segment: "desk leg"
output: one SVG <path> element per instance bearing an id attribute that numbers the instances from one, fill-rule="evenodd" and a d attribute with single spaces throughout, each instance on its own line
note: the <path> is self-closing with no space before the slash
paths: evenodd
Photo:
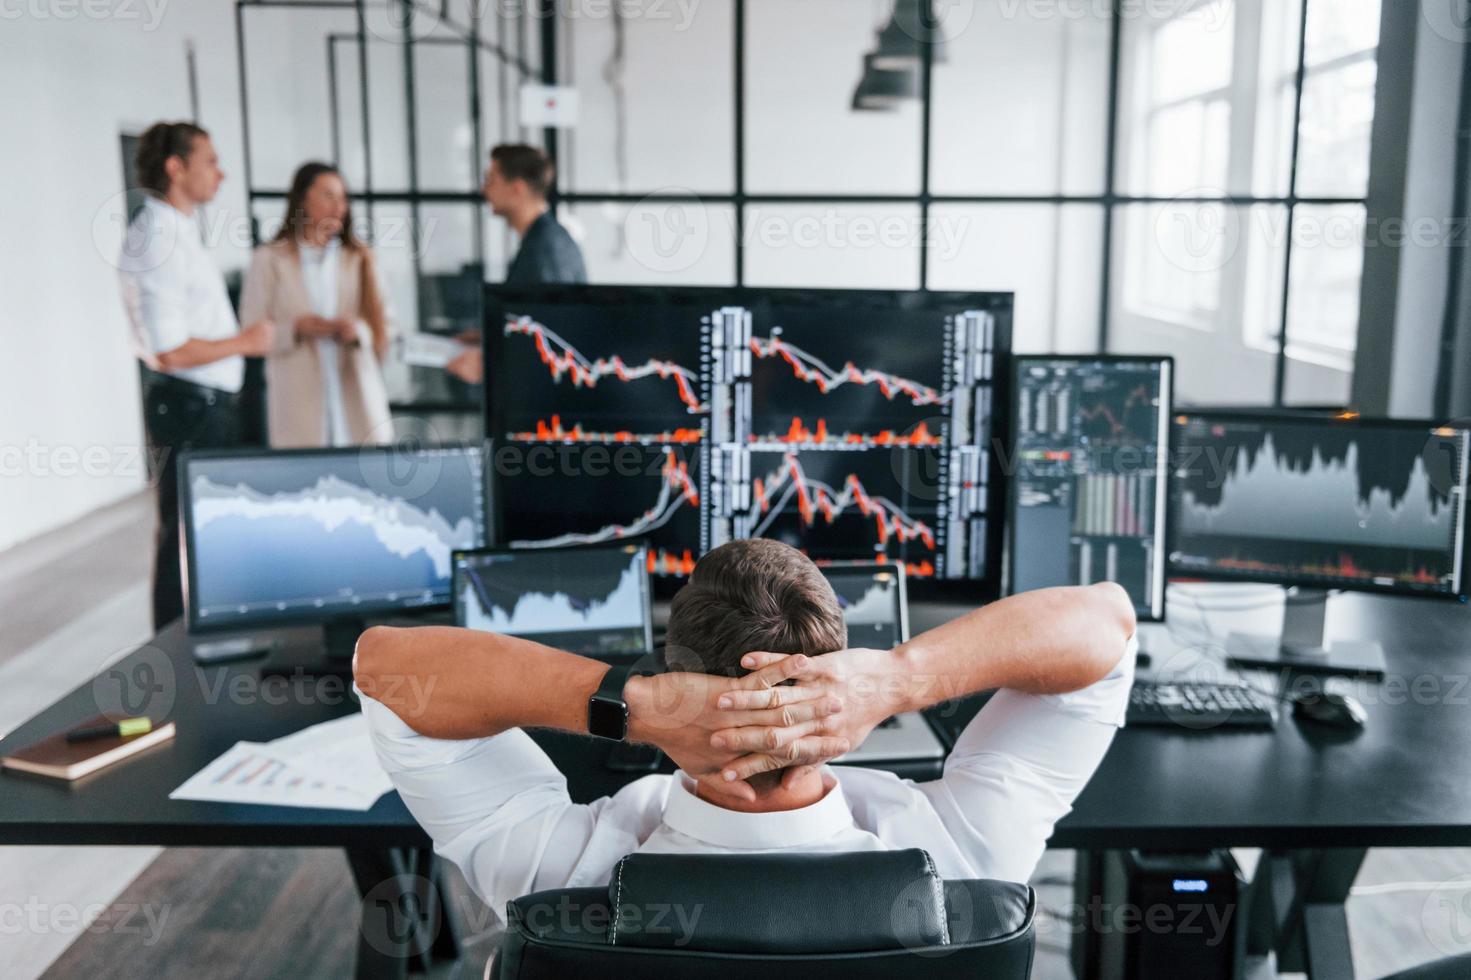
<path id="1" fill-rule="evenodd" d="M 1269 885 L 1276 906 L 1276 944 L 1279 972 L 1304 972 L 1312 980 L 1354 980 L 1355 974 L 1350 944 L 1345 904 L 1366 854 L 1365 849 L 1330 849 L 1272 854 L 1266 857 L 1272 880 Z"/>
<path id="2" fill-rule="evenodd" d="M 345 850 L 362 901 L 356 972 L 358 980 L 402 980 L 410 971 L 427 974 L 437 957 L 450 961 L 458 957 L 458 938 L 445 912 L 444 891 L 431 849 L 352 849 Z"/>
<path id="3" fill-rule="evenodd" d="M 1103 852 L 1091 852 L 1079 850 L 1075 852 L 1073 899 L 1075 909 L 1084 910 L 1081 914 L 1086 916 L 1089 910 L 1099 908 L 1102 898 Z M 1101 946 L 1099 934 L 1084 921 L 1084 927 L 1073 932 L 1070 942 L 1070 960 L 1075 980 L 1099 980 L 1100 974 Z"/>

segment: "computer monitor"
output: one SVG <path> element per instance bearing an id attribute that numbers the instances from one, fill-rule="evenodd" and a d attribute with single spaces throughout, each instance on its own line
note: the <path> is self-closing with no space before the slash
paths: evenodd
<path id="1" fill-rule="evenodd" d="M 1169 562 L 1176 574 L 1200 578 L 1269 582 L 1311 590 L 1342 589 L 1427 597 L 1465 598 L 1468 590 L 1465 566 L 1469 431 L 1432 422 L 1313 415 L 1187 412 L 1175 417 L 1175 525 Z M 1316 658 L 1321 641 L 1323 604 L 1289 603 L 1285 645 L 1237 639 L 1234 657 L 1276 663 L 1296 652 Z M 1382 661 L 1382 653 L 1337 643 L 1331 652 L 1346 669 L 1366 668 Z"/>
<path id="2" fill-rule="evenodd" d="M 1045 587 L 1113 581 L 1127 589 L 1140 619 L 1160 621 L 1165 613 L 1169 441 L 1174 365 L 1169 357 L 1121 356 L 1059 357 L 1019 357 L 1014 362 L 1012 466 L 1009 512 L 1008 592 L 1015 593 Z"/>
<path id="3" fill-rule="evenodd" d="M 847 627 L 850 648 L 890 649 L 906 641 L 909 635 L 905 569 L 903 565 L 896 564 L 877 566 L 867 563 L 833 563 L 818 566 L 836 593 Z"/>
<path id="4" fill-rule="evenodd" d="M 564 286 L 532 290 L 492 290 L 486 307 L 487 431 L 496 441 L 500 539 L 515 547 L 587 545 L 636 537 L 650 541 L 656 587 L 668 595 L 704 552 L 736 537 L 766 536 L 785 540 L 820 561 L 902 562 L 913 580 L 978 583 L 998 592 L 1000 545 L 996 532 L 1005 489 L 993 478 L 992 447 L 1009 344 L 1011 295 L 800 290 L 662 289 Z"/>
<path id="5" fill-rule="evenodd" d="M 901 563 L 876 565 L 871 562 L 832 562 L 819 564 L 819 568 L 834 589 L 845 620 L 849 646 L 854 648 L 891 649 L 909 639 L 906 567 Z M 917 711 L 886 718 L 861 744 L 835 761 L 846 764 L 869 764 L 880 761 L 939 759 L 945 750 L 924 718 Z"/>
<path id="6" fill-rule="evenodd" d="M 449 606 L 453 550 L 484 545 L 486 496 L 481 449 L 471 446 L 413 447 L 389 445 L 342 449 L 190 452 L 180 459 L 180 491 L 188 623 L 191 631 L 344 620 L 357 630 L 368 614 Z"/>
<path id="7" fill-rule="evenodd" d="M 649 567 L 651 554 L 646 544 L 632 542 L 563 549 L 484 549 L 455 552 L 453 560 L 453 590 L 456 625 L 519 637 L 588 656 L 641 655 L 652 652 L 652 624 Z"/>

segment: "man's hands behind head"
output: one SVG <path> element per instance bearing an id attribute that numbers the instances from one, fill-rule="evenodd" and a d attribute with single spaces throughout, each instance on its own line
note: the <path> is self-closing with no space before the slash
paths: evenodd
<path id="1" fill-rule="evenodd" d="M 811 769 L 843 753 L 823 754 L 808 750 L 809 744 L 773 745 L 769 731 L 744 720 L 754 713 L 780 711 L 785 707 L 827 697 L 843 704 L 843 712 L 820 719 L 819 731 L 854 748 L 862 743 L 876 726 L 893 715 L 909 709 L 914 679 L 905 675 L 895 650 L 849 649 L 812 657 L 759 652 L 746 654 L 741 663 L 754 671 L 742 678 L 743 687 L 720 696 L 716 705 L 732 720 L 742 719 L 743 728 L 733 724 L 713 734 L 711 743 L 750 753 L 728 764 L 720 775 L 725 781 L 744 780 L 758 773 L 784 769 L 783 784 L 788 785 Z"/>
<path id="2" fill-rule="evenodd" d="M 780 686 L 800 673 L 810 658 L 762 654 L 752 656 L 775 657 L 768 668 L 735 678 L 707 674 L 676 672 L 630 678 L 623 692 L 630 711 L 630 739 L 655 745 L 669 755 L 683 771 L 714 793 L 753 802 L 757 798 L 745 776 L 788 766 L 812 766 L 848 752 L 852 744 L 838 732 L 835 723 L 844 711 L 843 700 L 816 686 Z M 720 706 L 727 697 L 752 705 L 746 708 Z"/>
<path id="3" fill-rule="evenodd" d="M 760 773 L 785 769 L 782 783 L 788 787 L 805 773 L 859 745 L 877 725 L 894 714 L 909 709 L 915 679 L 906 676 L 894 651 L 851 649 L 813 657 L 759 652 L 745 655 L 741 664 L 752 671 L 738 679 L 699 673 L 675 673 L 631 678 L 624 692 L 630 707 L 631 737 L 659 746 L 688 774 L 713 792 L 752 801 L 756 794 L 745 780 Z"/>

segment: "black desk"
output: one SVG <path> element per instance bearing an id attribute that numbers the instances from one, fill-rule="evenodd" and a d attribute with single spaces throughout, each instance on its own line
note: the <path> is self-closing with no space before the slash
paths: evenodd
<path id="1" fill-rule="evenodd" d="M 1060 822 L 1050 843 L 1059 848 L 1137 848 L 1185 850 L 1219 847 L 1458 847 L 1471 845 L 1471 607 L 1456 603 L 1343 594 L 1331 600 L 1329 635 L 1368 637 L 1384 642 L 1390 672 L 1385 684 L 1335 679 L 1331 687 L 1351 693 L 1365 703 L 1369 721 L 1363 731 L 1346 733 L 1295 722 L 1288 704 L 1275 730 L 1179 733 L 1149 728 L 1124 729 L 1070 815 Z M 1275 690 L 1280 677 L 1253 671 L 1249 679 L 1264 689 Z M 1156 653 L 1152 669 L 1138 671 L 1141 679 L 1156 673 L 1173 658 Z"/>
<path id="2" fill-rule="evenodd" d="M 1099 772 L 1050 843 L 1087 852 L 1136 847 L 1157 850 L 1244 846 L 1272 848 L 1268 870 L 1280 894 L 1294 896 L 1254 926 L 1258 945 L 1277 948 L 1284 969 L 1306 969 L 1315 977 L 1352 976 L 1341 906 L 1367 846 L 1471 846 L 1471 684 L 1471 610 L 1458 605 L 1358 596 L 1335 597 L 1328 632 L 1379 638 L 1386 643 L 1391 681 L 1357 690 L 1369 708 L 1369 727 L 1357 736 L 1305 730 L 1286 717 L 1273 732 L 1194 734 L 1142 729 L 1122 731 Z M 85 718 L 126 692 L 140 712 L 164 708 L 179 727 L 179 737 L 143 758 L 100 773 L 73 787 L 5 775 L 0 781 L 0 843 L 345 847 L 360 889 L 375 896 L 364 915 L 400 916 L 432 906 L 434 874 L 427 839 L 392 792 L 365 813 L 170 801 L 168 793 L 239 740 L 266 741 L 355 710 L 344 683 L 328 678 L 261 678 L 261 661 L 199 669 L 178 623 L 99 678 L 73 692 L 0 741 L 0 755 Z M 634 777 L 610 772 L 602 763 L 608 748 L 572 736 L 540 731 L 534 735 L 564 771 L 574 799 L 595 799 Z M 393 974 L 411 962 L 451 952 L 455 937 L 443 928 L 427 939 L 385 942 L 398 934 L 392 923 L 365 921 L 359 945 L 359 975 Z M 309 629 L 273 633 L 286 644 L 279 659 L 317 655 L 320 631 Z M 914 628 L 917 632 L 964 611 L 959 607 L 915 607 Z M 386 887 L 418 904 L 382 902 Z"/>
<path id="3" fill-rule="evenodd" d="M 1369 718 L 1363 731 L 1347 732 L 1294 722 L 1289 704 L 1274 731 L 1177 732 L 1140 728 L 1120 732 L 1102 766 L 1050 840 L 1052 846 L 1080 850 L 1080 878 L 1096 877 L 1102 849 L 1138 848 L 1159 851 L 1195 851 L 1227 847 L 1267 848 L 1253 888 L 1249 952 L 1277 951 L 1279 970 L 1306 972 L 1312 978 L 1353 976 L 1344 904 L 1368 847 L 1462 847 L 1471 845 L 1471 617 L 1465 604 L 1344 594 L 1331 599 L 1328 635 L 1377 639 L 1385 644 L 1389 671 L 1384 684 L 1336 679 L 1331 684 L 1363 701 Z M 1253 671 L 1248 679 L 1268 691 L 1305 683 L 1305 678 Z M 1187 667 L 1193 659 L 1189 650 L 1174 656 L 1155 654 L 1153 669 Z M 1220 654 L 1207 642 L 1199 652 Z"/>

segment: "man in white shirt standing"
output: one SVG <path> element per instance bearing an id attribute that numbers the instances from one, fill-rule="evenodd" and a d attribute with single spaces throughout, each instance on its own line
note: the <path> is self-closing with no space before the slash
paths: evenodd
<path id="1" fill-rule="evenodd" d="M 271 347 L 273 325 L 267 320 L 239 329 L 222 275 L 208 255 L 194 214 L 197 208 L 213 199 L 224 177 L 208 132 L 193 124 L 160 122 L 149 128 L 141 137 L 136 160 L 140 180 L 149 194 L 143 207 L 130 224 L 119 264 L 124 298 L 139 359 L 150 369 L 144 395 L 145 425 L 150 446 L 161 461 L 157 485 L 158 522 L 152 598 L 154 629 L 160 629 L 183 613 L 179 557 L 177 454 L 187 448 L 225 448 L 239 444 L 238 394 L 243 382 L 245 356 L 264 356 Z"/>
<path id="2" fill-rule="evenodd" d="M 666 660 L 673 673 L 628 677 L 602 663 L 510 637 L 445 628 L 371 629 L 359 641 L 354 671 L 378 757 L 412 813 L 498 916 L 509 899 L 545 888 L 605 884 L 617 861 L 630 852 L 846 851 L 923 847 L 943 877 L 1027 881 L 1053 829 L 1091 777 L 1123 722 L 1136 652 L 1132 603 L 1115 584 L 1041 590 L 992 603 L 887 651 L 846 649 L 846 629 L 832 589 L 806 555 L 773 540 L 731 541 L 703 557 L 671 607 Z M 999 690 L 959 737 L 939 779 L 918 783 L 873 769 L 821 765 L 858 744 L 886 717 L 991 688 Z M 669 755 L 681 772 L 643 777 L 607 798 L 583 806 L 570 801 L 563 776 L 522 728 L 548 727 L 652 743 Z"/>

